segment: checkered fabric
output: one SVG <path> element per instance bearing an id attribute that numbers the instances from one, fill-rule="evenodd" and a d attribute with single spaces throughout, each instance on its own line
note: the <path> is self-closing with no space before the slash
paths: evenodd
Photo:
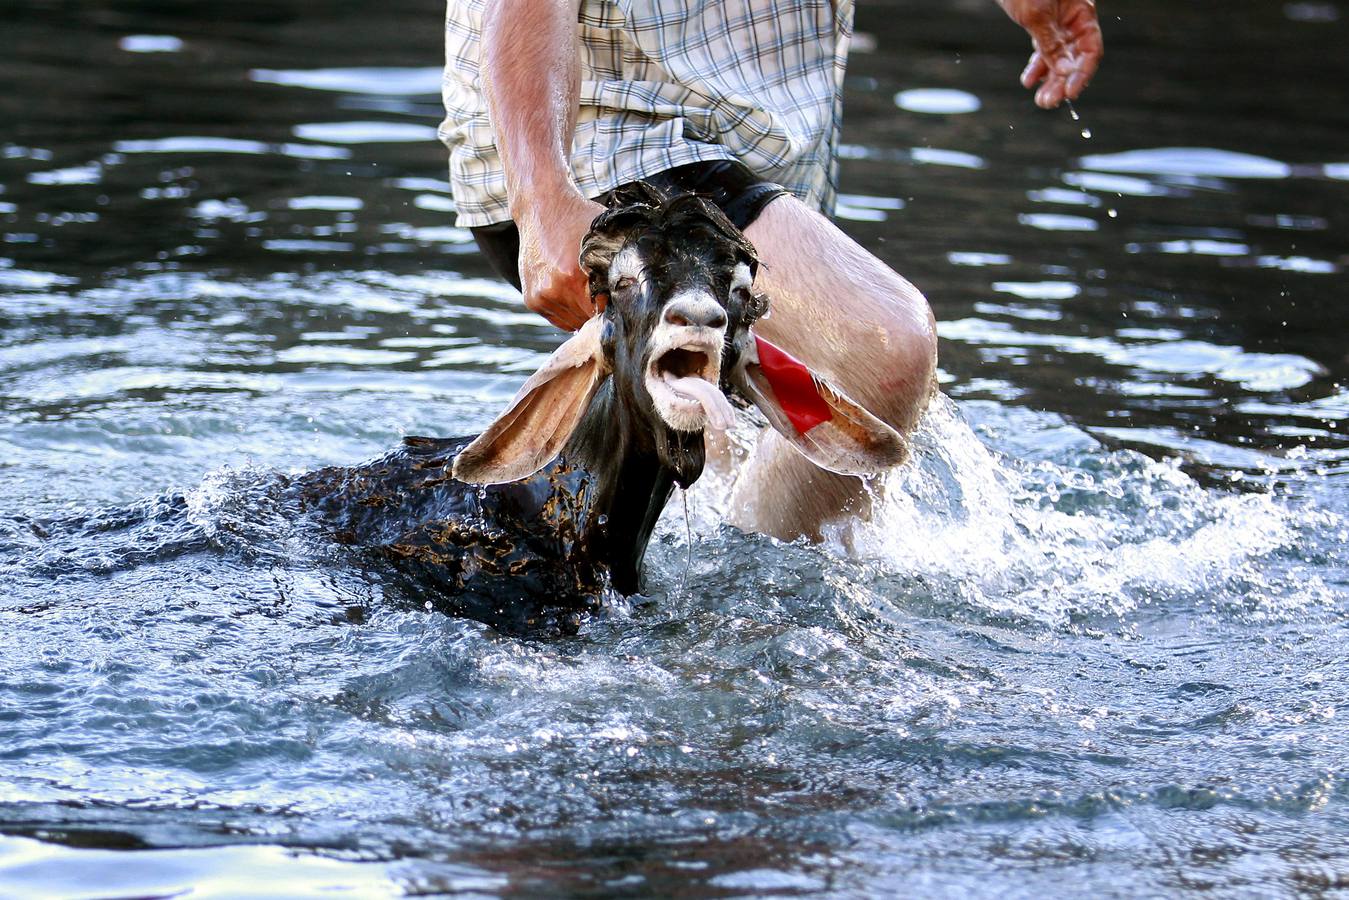
<path id="1" fill-rule="evenodd" d="M 581 45 L 582 83 L 571 165 L 576 182 L 585 195 L 593 198 L 620 184 L 691 162 L 737 159 L 765 179 L 779 183 L 812 206 L 831 213 L 836 185 L 835 149 L 841 124 L 842 84 L 853 19 L 853 0 L 581 0 L 577 29 Z M 447 113 L 439 134 L 450 151 L 449 170 L 461 228 L 509 220 L 505 180 L 481 89 L 479 66 L 482 15 L 490 0 L 448 0 L 443 97 Z"/>

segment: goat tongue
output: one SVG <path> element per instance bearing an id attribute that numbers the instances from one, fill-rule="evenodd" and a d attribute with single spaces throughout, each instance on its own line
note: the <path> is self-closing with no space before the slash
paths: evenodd
<path id="1" fill-rule="evenodd" d="M 734 410 L 725 396 L 715 385 L 697 376 L 677 377 L 668 372 L 663 375 L 664 382 L 676 393 L 701 405 L 707 418 L 707 426 L 720 431 L 730 428 L 734 423 Z"/>

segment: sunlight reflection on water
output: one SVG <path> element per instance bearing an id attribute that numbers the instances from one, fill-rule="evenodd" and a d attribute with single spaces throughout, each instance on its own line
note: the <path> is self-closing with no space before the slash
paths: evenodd
<path id="1" fill-rule="evenodd" d="M 720 896 L 730 893 L 966 896 L 1303 892 L 1337 884 L 1349 853 L 1343 700 L 1349 529 L 1349 377 L 1342 339 L 1348 164 L 1343 161 L 1344 21 L 1332 3 L 1250 6 L 1216 26 L 1206 10 L 1143 2 L 1107 25 L 1112 57 L 1073 116 L 1035 110 L 1014 84 L 1026 51 L 996 12 L 863 4 L 848 81 L 838 218 L 853 236 L 925 290 L 940 322 L 942 391 L 913 440 L 913 462 L 877 483 L 874 521 L 833 528 L 825 545 L 781 544 L 722 526 L 728 482 L 712 473 L 691 490 L 692 548 L 677 497 L 653 539 L 648 594 L 611 602 L 573 638 L 517 639 L 425 609 L 425 598 L 299 525 L 278 497 L 287 474 L 372 458 L 407 435 L 480 430 L 561 338 L 490 271 L 454 218 L 437 127 L 442 7 L 422 0 L 393 0 L 375 18 L 334 5 L 142 10 L 65 16 L 35 6 L 0 29 L 0 66 L 14 86 L 0 156 L 0 566 L 5 582 L 0 670 L 0 893 L 318 892 Z M 1288 76 L 1271 79 L 1251 58 L 1280 58 Z M 758 433 L 747 419 L 734 434 L 743 454 Z"/>

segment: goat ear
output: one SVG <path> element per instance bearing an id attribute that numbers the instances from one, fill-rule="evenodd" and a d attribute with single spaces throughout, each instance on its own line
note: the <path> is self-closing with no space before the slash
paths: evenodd
<path id="1" fill-rule="evenodd" d="M 908 446 L 900 434 L 782 349 L 751 332 L 732 380 L 741 393 L 764 413 L 770 425 L 811 461 L 828 470 L 847 475 L 872 475 L 905 461 Z"/>
<path id="2" fill-rule="evenodd" d="M 539 471 L 559 454 L 585 414 L 597 390 L 609 373 L 601 344 L 602 316 L 596 315 L 552 354 L 542 367 L 526 381 L 508 407 L 488 428 L 458 454 L 453 464 L 453 476 L 460 481 L 482 484 L 497 484 L 521 480 Z"/>

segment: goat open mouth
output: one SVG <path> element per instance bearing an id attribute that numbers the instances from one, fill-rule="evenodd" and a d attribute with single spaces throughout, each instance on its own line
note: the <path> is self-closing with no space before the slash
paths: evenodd
<path id="1" fill-rule="evenodd" d="M 658 374 L 663 378 L 681 379 L 692 375 L 708 381 L 708 376 L 714 369 L 709 354 L 703 350 L 685 347 L 677 347 L 664 352 L 653 364 Z"/>
<path id="2" fill-rule="evenodd" d="M 720 368 L 720 347 L 713 348 L 700 345 L 686 345 L 665 350 L 651 360 L 645 378 L 646 386 L 658 414 L 673 429 L 683 431 L 700 431 L 707 427 L 724 430 L 734 423 L 734 411 L 718 387 Z"/>

